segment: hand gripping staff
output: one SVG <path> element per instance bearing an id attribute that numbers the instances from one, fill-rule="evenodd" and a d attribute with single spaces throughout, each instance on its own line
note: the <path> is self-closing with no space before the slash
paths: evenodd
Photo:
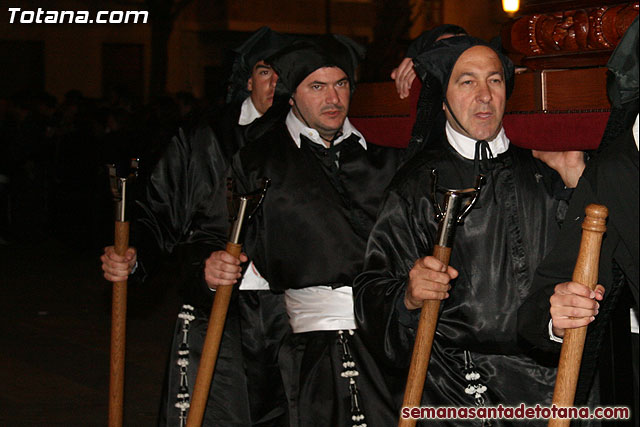
<path id="1" fill-rule="evenodd" d="M 216 290 L 198 371 L 186 424 L 189 427 L 201 427 L 219 349 L 233 286 L 218 286 Z M 228 203 L 232 225 L 229 240 L 226 246 L 226 252 L 238 258 L 242 249 L 241 238 L 244 223 L 250 220 L 257 211 L 263 201 L 270 183 L 269 178 L 263 178 L 262 188 L 248 194 L 232 194 Z"/>
<path id="2" fill-rule="evenodd" d="M 109 415 L 108 427 L 122 427 L 123 417 L 124 372 L 125 360 L 126 330 L 127 291 L 127 280 L 113 283 L 112 296 L 111 350 L 110 355 Z M 110 186 L 115 206 L 115 240 L 114 245 L 116 254 L 123 256 L 127 251 L 129 243 L 129 232 L 128 209 L 132 202 L 129 193 L 137 175 L 138 165 L 138 159 L 132 159 L 130 173 L 126 178 L 117 176 L 115 164 L 107 165 L 110 181 Z"/>
<path id="3" fill-rule="evenodd" d="M 590 204 L 585 209 L 586 216 L 582 224 L 582 237 L 579 251 L 573 274 L 572 281 L 586 285 L 593 290 L 597 282 L 600 251 L 603 235 L 606 230 L 605 222 L 608 215 L 608 209 L 602 205 Z M 573 406 L 587 329 L 587 325 L 579 328 L 566 329 L 561 350 L 558 368 L 552 403 L 558 407 L 569 407 Z M 548 425 L 552 427 L 569 426 L 571 419 L 550 419 Z"/>
<path id="4" fill-rule="evenodd" d="M 434 247 L 433 256 L 448 266 L 455 235 L 456 226 L 463 223 L 463 219 L 471 210 L 479 195 L 481 186 L 484 181 L 483 176 L 479 175 L 476 179 L 475 187 L 458 190 L 445 189 L 437 186 L 437 172 L 434 168 L 431 172 L 432 176 L 432 197 L 436 212 L 435 217 L 439 224 L 437 238 L 437 243 Z M 425 300 L 422 307 L 404 395 L 403 407 L 416 407 L 420 406 L 434 335 L 439 314 L 440 300 Z M 398 427 L 415 426 L 416 419 L 399 417 Z M 444 211 L 439 205 L 436 199 L 437 193 L 444 193 Z"/>

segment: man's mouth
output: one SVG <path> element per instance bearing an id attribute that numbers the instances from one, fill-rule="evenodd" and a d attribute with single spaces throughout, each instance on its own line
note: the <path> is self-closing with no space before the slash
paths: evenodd
<path id="1" fill-rule="evenodd" d="M 321 110 L 321 114 L 322 114 L 331 118 L 333 118 L 337 117 L 343 113 L 344 109 L 342 108 L 337 108 L 333 107 L 331 108 L 326 108 L 325 110 Z"/>
<path id="2" fill-rule="evenodd" d="M 474 116 L 479 119 L 484 120 L 491 118 L 493 115 L 493 113 L 491 112 L 477 112 L 479 113 L 475 113 Z"/>

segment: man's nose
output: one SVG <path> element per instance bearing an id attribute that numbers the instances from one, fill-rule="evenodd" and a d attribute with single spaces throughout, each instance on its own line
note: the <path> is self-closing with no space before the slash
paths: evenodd
<path id="1" fill-rule="evenodd" d="M 328 86 L 326 94 L 326 102 L 330 104 L 337 104 L 340 102 L 337 90 L 332 86 Z"/>
<path id="2" fill-rule="evenodd" d="M 476 98 L 479 102 L 486 103 L 488 103 L 492 98 L 491 90 L 489 87 L 486 83 L 480 83 L 478 87 L 477 86 Z"/>

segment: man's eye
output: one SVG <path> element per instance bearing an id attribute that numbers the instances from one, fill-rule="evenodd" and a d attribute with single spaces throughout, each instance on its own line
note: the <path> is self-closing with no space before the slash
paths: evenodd
<path id="1" fill-rule="evenodd" d="M 315 84 L 317 85 L 313 85 L 310 87 L 314 90 L 319 90 L 323 87 L 320 85 L 319 85 Z"/>
<path id="2" fill-rule="evenodd" d="M 336 84 L 337 87 L 343 87 L 347 86 L 348 82 L 346 81 L 341 81 Z"/>

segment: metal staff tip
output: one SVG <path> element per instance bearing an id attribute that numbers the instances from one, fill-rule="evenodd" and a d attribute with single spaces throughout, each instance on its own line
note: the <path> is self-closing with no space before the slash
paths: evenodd
<path id="1" fill-rule="evenodd" d="M 130 168 L 127 177 L 122 177 L 118 176 L 116 166 L 115 164 L 107 164 L 107 167 L 109 175 L 110 188 L 115 207 L 115 217 L 116 221 L 124 222 L 127 221 L 127 217 L 128 211 L 127 207 L 130 201 L 127 197 L 127 190 L 129 186 L 130 188 L 138 175 L 139 158 L 131 158 L 129 166 Z"/>
<path id="2" fill-rule="evenodd" d="M 481 188 L 484 183 L 484 175 L 479 175 L 476 177 L 475 186 L 470 188 L 460 189 L 450 189 L 437 186 L 438 174 L 436 170 L 432 168 L 431 172 L 432 178 L 432 197 L 435 209 L 435 219 L 439 222 L 437 244 L 444 247 L 452 247 L 455 234 L 455 229 L 456 225 L 462 224 L 464 219 L 472 209 L 478 198 Z M 443 201 L 444 207 L 441 207 L 437 200 L 437 193 L 444 193 Z"/>
<path id="3" fill-rule="evenodd" d="M 240 237 L 242 233 L 244 223 L 252 218 L 259 208 L 263 201 L 270 183 L 270 178 L 262 178 L 262 184 L 261 188 L 246 194 L 231 194 L 229 206 L 229 213 L 232 224 L 229 240 L 232 243 L 236 244 L 240 243 Z M 228 180 L 228 188 L 231 188 L 231 182 Z"/>

